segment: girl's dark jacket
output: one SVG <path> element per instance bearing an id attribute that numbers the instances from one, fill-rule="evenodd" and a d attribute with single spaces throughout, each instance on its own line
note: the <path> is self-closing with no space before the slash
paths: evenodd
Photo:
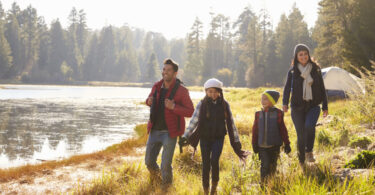
<path id="1" fill-rule="evenodd" d="M 303 83 L 304 79 L 301 77 L 301 73 L 296 65 L 294 66 L 288 71 L 286 85 L 285 83 L 283 94 L 283 105 L 289 105 L 290 92 L 291 94 L 291 107 L 296 109 L 304 107 L 303 92 Z M 324 84 L 323 78 L 321 72 L 321 68 L 313 62 L 312 64 L 311 76 L 313 79 L 312 90 L 313 98 L 311 104 L 312 107 L 318 105 L 322 103 L 322 110 L 328 110 L 327 101 L 327 97 Z"/>
<path id="2" fill-rule="evenodd" d="M 223 99 L 224 103 L 225 109 L 227 113 L 225 121 L 227 133 L 229 134 L 230 143 L 236 154 L 241 158 L 243 158 L 247 156 L 245 151 L 241 149 L 242 147 L 239 138 L 238 132 L 233 119 L 232 112 L 231 112 L 229 104 L 224 100 Z M 200 117 L 201 107 L 204 101 L 200 101 L 197 105 L 192 117 L 190 121 L 190 123 L 185 133 L 184 137 L 187 137 L 188 139 L 189 144 L 194 147 L 195 150 L 201 138 L 201 131 L 203 130 L 202 125 L 203 123 L 198 121 L 204 117 Z"/>

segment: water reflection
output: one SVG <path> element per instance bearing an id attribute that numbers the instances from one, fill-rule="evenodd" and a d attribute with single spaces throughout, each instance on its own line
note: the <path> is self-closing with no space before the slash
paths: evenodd
<path id="1" fill-rule="evenodd" d="M 22 86 L 2 85 L 3 89 L 0 89 L 0 168 L 12 167 L 22 165 L 26 163 L 36 163 L 40 160 L 48 160 L 65 158 L 74 154 L 87 153 L 93 152 L 99 150 L 128 138 L 134 135 L 133 129 L 136 124 L 147 122 L 149 111 L 147 107 L 141 104 L 147 96 L 150 90 L 145 88 L 107 87 L 79 87 L 57 86 Z M 196 91 L 189 94 L 194 98 L 201 98 L 204 94 Z"/>

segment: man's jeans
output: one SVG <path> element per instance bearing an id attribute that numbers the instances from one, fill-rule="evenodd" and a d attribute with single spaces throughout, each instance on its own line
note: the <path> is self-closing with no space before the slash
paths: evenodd
<path id="1" fill-rule="evenodd" d="M 305 159 L 305 152 L 312 152 L 313 150 L 314 143 L 315 137 L 315 131 L 316 131 L 315 127 L 319 117 L 320 113 L 320 108 L 319 106 L 315 106 L 306 110 L 304 109 L 293 109 L 293 107 L 291 111 L 291 115 L 297 134 L 297 141 L 298 145 L 299 161 L 300 163 L 304 163 Z"/>
<path id="2" fill-rule="evenodd" d="M 152 130 L 148 138 L 146 148 L 145 163 L 150 172 L 159 172 L 159 167 L 156 162 L 162 146 L 163 147 L 161 167 L 161 171 L 162 179 L 163 184 L 168 184 L 172 183 L 173 176 L 172 171 L 172 162 L 177 139 L 178 138 L 171 138 L 167 130 L 162 131 L 158 130 Z"/>
<path id="3" fill-rule="evenodd" d="M 202 167 L 202 183 L 204 188 L 208 188 L 209 186 L 209 181 L 210 171 L 212 167 L 212 182 L 218 182 L 219 180 L 219 160 L 222 152 L 223 146 L 224 138 L 218 138 L 220 139 L 209 140 L 201 139 L 200 142 L 202 161 L 203 166 Z"/>

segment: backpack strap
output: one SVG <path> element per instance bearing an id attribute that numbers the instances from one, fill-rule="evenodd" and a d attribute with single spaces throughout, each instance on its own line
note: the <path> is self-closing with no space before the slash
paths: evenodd
<path id="1" fill-rule="evenodd" d="M 179 88 L 181 81 L 178 79 L 176 79 L 176 82 L 171 92 L 169 97 L 168 98 L 168 99 L 173 100 L 174 97 L 176 93 L 178 88 Z"/>
<path id="2" fill-rule="evenodd" d="M 153 94 L 153 99 L 152 103 L 150 107 L 150 120 L 153 124 L 155 122 L 156 118 L 156 107 L 157 101 L 156 103 L 157 95 L 157 91 L 155 88 L 155 92 Z"/>
<path id="3" fill-rule="evenodd" d="M 174 97 L 181 83 L 182 82 L 178 79 L 176 79 L 176 82 L 168 98 L 169 100 L 173 100 Z M 178 116 L 178 130 L 180 130 L 180 116 Z M 182 148 L 180 145 L 180 153 L 182 153 Z"/>

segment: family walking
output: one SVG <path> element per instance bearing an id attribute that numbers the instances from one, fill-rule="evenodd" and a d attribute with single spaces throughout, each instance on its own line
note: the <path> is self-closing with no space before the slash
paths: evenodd
<path id="1" fill-rule="evenodd" d="M 199 143 L 202 159 L 202 186 L 205 194 L 216 194 L 220 172 L 219 162 L 223 148 L 225 136 L 228 134 L 231 147 L 240 160 L 244 162 L 250 153 L 243 150 L 229 103 L 225 100 L 223 90 L 223 83 L 217 79 L 213 78 L 208 80 L 204 83 L 205 97 L 194 107 L 188 91 L 177 77 L 178 69 L 178 64 L 171 59 L 165 59 L 162 73 L 162 79 L 154 84 L 150 93 L 146 100 L 146 104 L 150 107 L 150 119 L 148 123 L 148 130 L 149 136 L 146 146 L 145 163 L 150 173 L 151 182 L 161 179 L 162 188 L 171 186 L 173 180 L 172 165 L 173 157 L 178 136 L 180 146 L 191 145 L 195 151 Z M 304 166 L 305 161 L 314 162 L 313 148 L 315 137 L 315 127 L 320 114 L 320 104 L 322 104 L 323 116 L 328 116 L 327 98 L 320 68 L 311 58 L 309 48 L 303 44 L 297 44 L 294 50 L 294 58 L 290 69 L 288 73 L 282 99 L 282 110 L 275 106 L 280 96 L 279 92 L 272 90 L 266 91 L 259 97 L 262 109 L 256 112 L 252 130 L 252 146 L 254 153 L 258 153 L 261 164 L 260 173 L 262 183 L 276 173 L 277 163 L 282 146 L 285 153 L 289 154 L 291 150 L 288 131 L 284 123 L 284 113 L 288 112 L 290 99 L 291 115 L 297 134 L 298 157 L 300 164 Z M 185 117 L 192 117 L 188 126 L 185 131 Z M 160 168 L 156 161 L 161 149 L 162 151 Z"/>

